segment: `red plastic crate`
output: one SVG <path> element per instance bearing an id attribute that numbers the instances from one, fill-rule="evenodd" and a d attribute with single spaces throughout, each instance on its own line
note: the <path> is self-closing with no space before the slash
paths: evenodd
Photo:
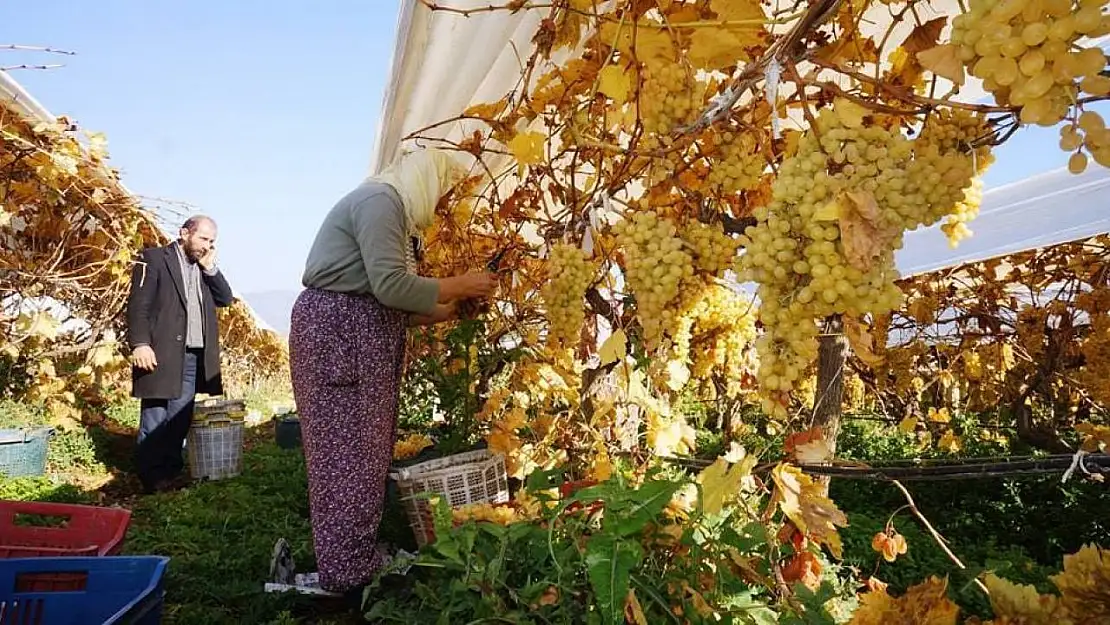
<path id="1" fill-rule="evenodd" d="M 119 553 L 130 522 L 131 512 L 127 509 L 53 503 L 9 501 L 0 501 L 0 557 L 40 557 L 94 555 L 98 556 L 115 555 Z M 35 525 L 16 525 L 17 516 L 38 517 L 61 523 L 49 526 Z"/>
<path id="2" fill-rule="evenodd" d="M 0 500 L 0 558 L 99 556 L 111 556 L 119 553 L 130 522 L 131 512 L 125 509 L 53 503 L 10 501 Z M 83 574 L 71 573 L 42 573 L 21 578 L 19 591 L 24 592 L 68 591 L 79 587 L 85 582 Z M 20 516 L 48 520 L 52 525 L 28 525 L 15 523 Z"/>

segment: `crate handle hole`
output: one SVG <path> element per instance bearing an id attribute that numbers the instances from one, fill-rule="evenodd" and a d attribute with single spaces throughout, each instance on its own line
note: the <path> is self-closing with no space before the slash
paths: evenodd
<path id="1" fill-rule="evenodd" d="M 16 513 L 14 517 L 14 525 L 19 526 L 31 526 L 46 527 L 63 528 L 67 527 L 73 515 L 68 514 L 52 514 L 30 513 Z"/>
<path id="2" fill-rule="evenodd" d="M 81 592 L 86 590 L 88 581 L 88 571 L 38 571 L 15 574 L 15 592 L 20 593 Z"/>

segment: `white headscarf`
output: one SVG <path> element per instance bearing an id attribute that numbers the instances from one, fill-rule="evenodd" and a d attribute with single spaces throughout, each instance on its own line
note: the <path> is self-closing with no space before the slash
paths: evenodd
<path id="1" fill-rule="evenodd" d="M 406 224 L 410 233 L 415 233 L 426 229 L 433 221 L 436 204 L 445 193 L 464 176 L 464 171 L 461 164 L 448 152 L 435 149 L 421 149 L 411 152 L 403 153 L 388 167 L 370 179 L 390 185 L 394 188 L 402 199 L 406 217 Z"/>

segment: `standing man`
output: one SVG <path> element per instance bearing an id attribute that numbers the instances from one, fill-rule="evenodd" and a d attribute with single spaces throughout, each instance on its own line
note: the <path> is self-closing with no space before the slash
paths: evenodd
<path id="1" fill-rule="evenodd" d="M 147 493 L 173 488 L 184 467 L 182 448 L 191 423 L 196 392 L 219 396 L 223 393 L 216 308 L 229 306 L 234 299 L 231 287 L 216 266 L 216 224 L 211 218 L 199 215 L 189 218 L 180 229 L 178 240 L 164 247 L 144 249 L 134 268 L 127 306 L 128 342 L 132 352 L 132 396 L 141 399 L 140 424 L 135 462 L 138 475 Z"/>

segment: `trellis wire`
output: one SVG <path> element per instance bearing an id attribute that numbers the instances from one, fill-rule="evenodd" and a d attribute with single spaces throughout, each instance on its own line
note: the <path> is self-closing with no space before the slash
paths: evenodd
<path id="1" fill-rule="evenodd" d="M 960 460 L 939 460 L 919 459 L 869 464 L 828 464 L 792 463 L 805 473 L 839 478 L 878 481 L 945 481 L 967 479 L 1013 477 L 1051 473 L 1070 474 L 1069 469 L 1091 474 L 1110 474 L 1110 455 L 1102 453 L 1094 454 L 1077 453 L 1038 457 L 1030 456 L 1018 456 L 979 458 L 968 458 Z M 669 457 L 661 458 L 667 463 L 691 469 L 702 469 L 712 464 L 710 460 Z M 753 472 L 759 473 L 771 470 L 778 462 L 768 462 L 756 466 Z"/>

